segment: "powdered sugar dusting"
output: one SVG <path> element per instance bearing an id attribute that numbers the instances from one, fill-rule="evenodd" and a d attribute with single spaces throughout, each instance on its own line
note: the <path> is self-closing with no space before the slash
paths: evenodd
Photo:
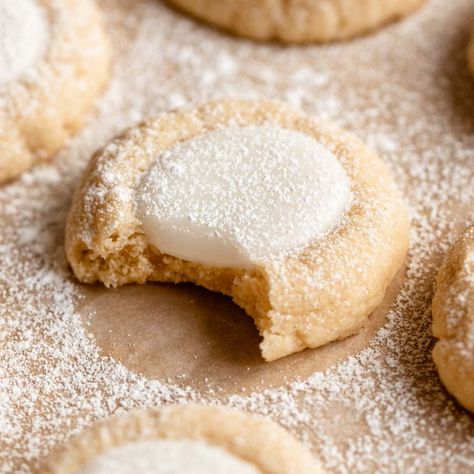
<path id="1" fill-rule="evenodd" d="M 222 448 L 202 442 L 177 440 L 150 440 L 146 441 L 125 444 L 122 446 L 113 448 L 94 458 L 82 469 L 76 474 L 134 474 L 138 472 L 142 474 L 175 474 L 190 472 L 194 474 L 207 474 L 211 472 L 217 474 L 260 474 L 259 470 L 247 462 L 234 456 Z"/>
<path id="2" fill-rule="evenodd" d="M 175 146 L 158 157 L 142 181 L 138 201 L 138 208 L 148 238 L 161 252 L 191 261 L 213 266 L 248 268 L 261 261 L 294 251 L 331 230 L 340 220 L 351 199 L 349 179 L 343 167 L 329 150 L 309 136 L 273 125 L 241 127 L 229 127 L 214 131 Z"/>
<path id="3" fill-rule="evenodd" d="M 48 25 L 46 15 L 36 0 L 0 0 L 0 86 L 18 77 L 34 64 L 45 51 L 48 37 Z"/>
<path id="4" fill-rule="evenodd" d="M 326 117 L 366 138 L 389 164 L 412 207 L 412 241 L 406 281 L 386 323 L 366 350 L 328 370 L 287 386 L 245 396 L 227 395 L 212 399 L 272 416 L 308 443 L 327 468 L 337 472 L 471 472 L 474 468 L 474 425 L 471 417 L 448 396 L 439 382 L 429 353 L 432 347 L 430 306 L 433 280 L 443 253 L 472 219 L 474 140 L 473 126 L 474 86 L 466 67 L 465 50 L 474 9 L 471 0 L 431 0 L 423 10 L 403 22 L 366 38 L 330 46 L 282 47 L 274 45 L 259 45 L 225 36 L 185 18 L 154 0 L 107 0 L 103 2 L 118 53 L 114 80 L 100 105 L 100 114 L 53 163 L 41 166 L 0 190 L 0 248 L 2 265 L 0 275 L 0 472 L 30 472 L 52 447 L 85 426 L 118 410 L 203 398 L 192 389 L 149 380 L 132 373 L 112 359 L 103 357 L 74 310 L 81 292 L 67 270 L 62 247 L 62 228 L 73 188 L 91 153 L 125 126 L 175 106 L 222 96 L 286 98 L 310 114 Z"/>

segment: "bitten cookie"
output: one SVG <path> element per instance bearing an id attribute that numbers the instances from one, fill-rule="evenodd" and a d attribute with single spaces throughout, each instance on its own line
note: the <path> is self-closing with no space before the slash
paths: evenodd
<path id="1" fill-rule="evenodd" d="M 72 440 L 63 450 L 52 455 L 50 463 L 44 470 L 44 474 L 204 474 L 318 474 L 323 472 L 309 451 L 279 425 L 267 419 L 228 408 L 193 405 L 182 405 L 165 408 L 136 411 L 124 416 L 116 416 L 101 423 Z"/>
<path id="2" fill-rule="evenodd" d="M 256 40 L 279 40 L 286 43 L 323 42 L 348 39 L 378 28 L 389 22 L 404 17 L 419 7 L 425 0 L 288 0 L 168 0 L 172 4 L 197 17 L 233 33 Z"/>
<path id="3" fill-rule="evenodd" d="M 349 133 L 305 117 L 278 103 L 254 101 L 218 101 L 200 107 L 167 113 L 128 131 L 95 155 L 75 195 L 67 223 L 65 247 L 69 261 L 78 279 L 90 283 L 100 281 L 109 287 L 149 281 L 172 282 L 192 282 L 228 295 L 253 318 L 262 337 L 261 352 L 267 361 L 351 335 L 361 327 L 368 316 L 380 303 L 388 286 L 401 266 L 407 250 L 409 227 L 407 210 L 388 170 L 376 155 Z"/>
<path id="4" fill-rule="evenodd" d="M 90 0 L 68 0 L 64 1 L 44 0 L 0 0 L 0 182 L 13 178 L 36 163 L 51 156 L 63 146 L 67 138 L 81 127 L 109 76 L 109 45 L 105 36 L 101 17 L 95 4 Z"/>
<path id="5" fill-rule="evenodd" d="M 474 412 L 474 224 L 449 251 L 439 271 L 437 279 L 437 286 L 432 306 L 433 318 L 433 335 L 439 339 L 433 351 L 433 358 L 438 370 L 441 379 L 446 387 L 464 407 Z"/>

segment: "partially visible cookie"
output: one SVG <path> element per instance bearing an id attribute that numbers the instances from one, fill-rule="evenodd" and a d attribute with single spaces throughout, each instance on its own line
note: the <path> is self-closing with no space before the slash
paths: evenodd
<path id="1" fill-rule="evenodd" d="M 433 358 L 438 370 L 441 379 L 446 387 L 464 407 L 474 412 L 474 224 L 465 232 L 461 238 L 449 251 L 439 271 L 437 279 L 437 286 L 432 306 L 433 318 L 433 335 L 439 339 L 433 351 Z"/>
<path id="2" fill-rule="evenodd" d="M 36 163 L 53 155 L 64 145 L 68 137 L 80 128 L 106 83 L 109 76 L 110 53 L 100 13 L 93 0 L 69 0 L 65 1 L 45 0 L 0 0 L 0 182 L 13 178 Z"/>
<path id="3" fill-rule="evenodd" d="M 99 424 L 70 441 L 60 452 L 54 452 L 43 474 L 257 474 L 316 474 L 324 472 L 308 450 L 280 426 L 268 419 L 227 408 L 193 405 L 182 405 L 165 408 L 136 411 L 124 416 L 113 417 Z"/>
<path id="4" fill-rule="evenodd" d="M 258 0 L 168 0 L 172 4 L 197 17 L 233 33 L 256 40 L 279 40 L 287 43 L 324 42 L 347 39 L 378 28 L 389 22 L 404 17 L 419 7 L 425 0 Z"/>

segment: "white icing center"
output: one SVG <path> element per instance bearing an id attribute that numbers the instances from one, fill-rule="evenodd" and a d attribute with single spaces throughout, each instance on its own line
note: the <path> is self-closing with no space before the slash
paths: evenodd
<path id="1" fill-rule="evenodd" d="M 209 445 L 203 442 L 166 440 L 153 440 L 126 444 L 122 446 L 110 449 L 93 459 L 75 473 L 78 474 L 208 474 L 261 474 L 261 471 L 249 463 L 238 458 L 221 448 Z"/>
<path id="2" fill-rule="evenodd" d="M 350 181 L 342 165 L 330 151 L 308 135 L 272 125 L 263 125 L 243 128 L 228 128 L 210 132 L 191 140 L 178 144 L 158 157 L 142 180 L 137 202 L 138 212 L 148 240 L 163 253 L 208 266 L 250 268 L 258 261 L 305 246 L 313 239 L 331 230 L 340 218 L 351 198 Z"/>
<path id="3" fill-rule="evenodd" d="M 48 29 L 45 14 L 36 0 L 0 0 L 0 86 L 22 75 L 42 54 L 46 48 Z"/>

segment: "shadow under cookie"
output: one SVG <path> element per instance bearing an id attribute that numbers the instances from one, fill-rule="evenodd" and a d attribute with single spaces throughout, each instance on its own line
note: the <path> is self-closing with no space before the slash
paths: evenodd
<path id="1" fill-rule="evenodd" d="M 358 333 L 343 340 L 334 342 L 316 349 L 306 350 L 269 363 L 264 361 L 259 352 L 260 337 L 251 318 L 228 298 L 190 284 L 175 285 L 161 284 L 133 285 L 111 290 L 97 286 L 84 286 L 80 288 L 84 296 L 77 308 L 84 322 L 92 333 L 103 355 L 110 356 L 117 360 L 130 370 L 143 375 L 149 379 L 157 379 L 183 385 L 188 385 L 202 393 L 212 391 L 226 395 L 275 387 L 308 376 L 317 371 L 322 371 L 365 348 L 376 332 L 385 322 L 387 313 L 403 282 L 403 268 L 390 286 L 382 303 Z"/>

